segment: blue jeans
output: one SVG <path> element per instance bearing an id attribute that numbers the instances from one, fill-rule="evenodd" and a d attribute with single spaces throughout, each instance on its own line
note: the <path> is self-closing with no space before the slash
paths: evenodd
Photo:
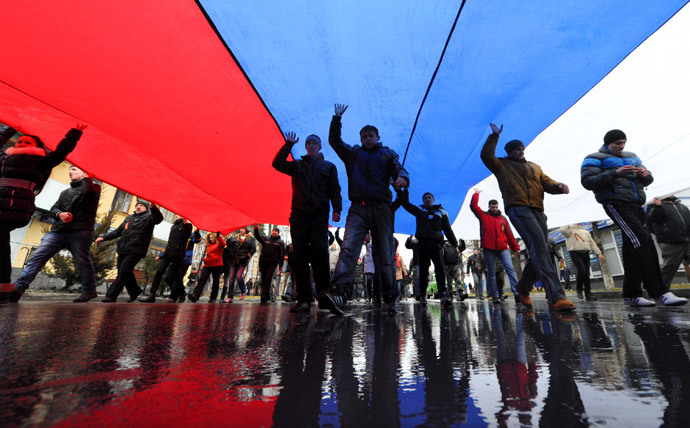
<path id="1" fill-rule="evenodd" d="M 529 258 L 523 270 L 518 289 L 521 294 L 528 296 L 533 285 L 538 278 L 541 282 L 547 294 L 548 302 L 552 304 L 561 299 L 565 299 L 565 293 L 560 284 L 559 276 L 548 246 L 547 217 L 540 209 L 524 206 L 514 206 L 507 209 L 507 213 L 512 223 L 527 245 L 529 252 Z"/>
<path id="2" fill-rule="evenodd" d="M 341 249 L 331 283 L 331 291 L 344 295 L 345 286 L 353 281 L 354 268 L 358 258 L 367 232 L 371 230 L 372 250 L 377 279 L 380 279 L 381 293 L 387 302 L 395 299 L 398 295 L 395 283 L 395 276 L 393 260 L 394 253 L 392 215 L 389 203 L 381 203 L 365 204 L 353 202 L 348 212 L 345 232 Z"/>
<path id="3" fill-rule="evenodd" d="M 508 275 L 511 288 L 514 294 L 517 295 L 518 291 L 515 287 L 518 281 L 516 273 L 513 266 L 509 250 L 498 250 L 483 248 L 483 252 L 487 268 L 487 295 L 495 299 L 500 297 L 498 293 L 496 278 L 496 265 L 495 261 L 498 257 L 506 269 L 505 270 Z"/>
<path id="4" fill-rule="evenodd" d="M 49 232 L 43 237 L 38 248 L 31 257 L 28 262 L 19 278 L 15 282 L 15 287 L 18 292 L 23 293 L 29 286 L 46 262 L 58 252 L 66 248 L 71 252 L 79 269 L 82 283 L 82 291 L 85 293 L 96 293 L 95 271 L 91 257 L 90 248 L 93 238 L 93 230 L 64 230 L 66 231 Z"/>

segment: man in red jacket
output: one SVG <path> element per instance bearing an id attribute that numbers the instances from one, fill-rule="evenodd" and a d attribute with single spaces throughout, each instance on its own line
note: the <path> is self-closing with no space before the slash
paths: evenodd
<path id="1" fill-rule="evenodd" d="M 475 187 L 470 206 L 474 214 L 480 220 L 480 227 L 481 245 L 487 267 L 487 295 L 492 298 L 492 302 L 498 305 L 501 301 L 496 284 L 496 259 L 499 258 L 504 265 L 516 303 L 520 303 L 519 293 L 516 287 L 517 277 L 508 248 L 519 253 L 520 248 L 515 239 L 507 219 L 502 214 L 498 207 L 498 202 L 493 199 L 489 201 L 489 211 L 483 211 L 479 208 L 478 203 L 480 189 Z"/>

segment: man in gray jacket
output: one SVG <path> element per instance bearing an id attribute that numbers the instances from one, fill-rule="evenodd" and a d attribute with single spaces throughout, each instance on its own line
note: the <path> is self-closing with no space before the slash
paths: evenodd
<path id="1" fill-rule="evenodd" d="M 655 306 L 654 302 L 643 298 L 641 284 L 643 282 L 649 296 L 668 306 L 687 304 L 687 299 L 676 297 L 663 282 L 656 249 L 650 234 L 644 226 L 645 214 L 642 207 L 646 199 L 644 188 L 653 182 L 653 177 L 634 153 L 624 151 L 627 139 L 623 131 L 615 129 L 605 133 L 604 144 L 598 151 L 585 157 L 581 167 L 581 183 L 585 188 L 594 192 L 596 200 L 601 203 L 608 216 L 622 229 L 624 274 L 623 293 L 624 303 L 633 306 Z"/>

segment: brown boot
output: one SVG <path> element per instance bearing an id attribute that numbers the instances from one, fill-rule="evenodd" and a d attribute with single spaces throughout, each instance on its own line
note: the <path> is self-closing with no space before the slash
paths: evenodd
<path id="1" fill-rule="evenodd" d="M 552 304 L 549 304 L 549 309 L 553 311 L 571 311 L 575 310 L 575 305 L 571 302 L 564 298 L 558 300 Z"/>
<path id="2" fill-rule="evenodd" d="M 520 294 L 519 297 L 520 301 L 524 307 L 531 308 L 533 307 L 533 303 L 531 297 Z"/>

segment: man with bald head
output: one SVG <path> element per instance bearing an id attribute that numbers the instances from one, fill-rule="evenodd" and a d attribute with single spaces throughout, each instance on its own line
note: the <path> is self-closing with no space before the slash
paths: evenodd
<path id="1" fill-rule="evenodd" d="M 70 187 L 62 192 L 50 211 L 50 215 L 54 222 L 52 228 L 43 238 L 38 248 L 29 260 L 21 275 L 15 282 L 15 290 L 11 295 L 10 300 L 15 302 L 19 300 L 46 262 L 58 252 L 66 248 L 71 252 L 79 268 L 82 284 L 82 294 L 73 302 L 86 302 L 96 297 L 95 272 L 90 251 L 90 247 L 93 240 L 94 226 L 101 189 L 101 185 L 95 184 L 85 171 L 75 166 L 71 166 L 68 172 L 70 180 Z"/>

